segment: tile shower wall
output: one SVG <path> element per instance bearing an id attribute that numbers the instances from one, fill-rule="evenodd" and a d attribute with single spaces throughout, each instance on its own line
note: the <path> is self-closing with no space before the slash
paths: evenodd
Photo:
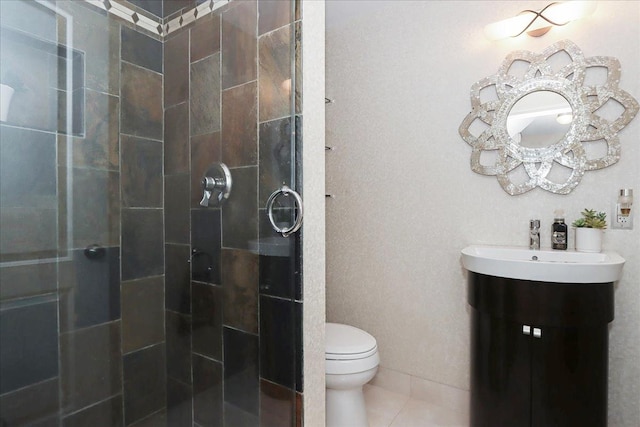
<path id="1" fill-rule="evenodd" d="M 206 0 L 165 0 L 161 1 L 155 0 L 129 0 L 130 3 L 142 9 L 159 17 L 166 17 L 184 8 L 188 8 L 204 2 Z"/>
<path id="2" fill-rule="evenodd" d="M 289 94 L 279 98 L 283 82 L 291 78 L 290 32 L 301 27 L 291 16 L 291 3 L 284 1 L 234 2 L 219 12 L 200 19 L 190 28 L 171 34 L 164 44 L 164 93 L 165 123 L 164 146 L 165 218 L 172 218 L 165 222 L 165 302 L 168 398 L 167 418 L 182 425 L 217 426 L 263 425 L 270 426 L 300 425 L 302 382 L 300 349 L 302 301 L 299 279 L 300 264 L 289 261 L 290 250 L 286 246 L 282 257 L 265 255 L 256 250 L 259 238 L 278 238 L 265 220 L 264 205 L 269 194 L 285 182 L 289 183 L 291 172 L 291 126 Z M 207 168 L 214 162 L 223 162 L 230 168 L 233 181 L 232 194 L 222 207 L 204 208 L 199 205 L 202 194 L 200 182 Z M 288 285 L 294 276 L 298 277 L 298 288 Z"/>
<path id="3" fill-rule="evenodd" d="M 7 121 L 1 125 L 2 220 L 0 282 L 0 415 L 3 425 L 123 426 L 151 419 L 164 411 L 167 397 L 164 291 L 163 108 L 162 43 L 139 33 L 77 2 L 58 1 L 59 8 L 74 21 L 71 34 L 64 31 L 69 21 L 34 2 L 2 2 L 2 77 L 17 79 L 19 87 Z M 72 129 L 66 127 L 66 93 L 72 91 Z M 73 70 L 72 87 L 67 87 L 66 70 Z M 90 245 L 98 245 L 93 254 L 84 251 Z M 66 46 L 73 46 L 70 56 Z"/>
<path id="4" fill-rule="evenodd" d="M 292 20 L 289 2 L 239 2 L 160 42 L 78 2 L 58 2 L 63 11 L 73 17 L 73 36 L 57 38 L 56 18 L 46 11 L 19 11 L 25 2 L 2 2 L 3 17 L 15 6 L 13 26 L 59 45 L 73 44 L 74 96 L 72 131 L 68 132 L 63 121 L 51 122 L 57 111 L 40 109 L 30 118 L 21 107 L 12 110 L 13 122 L 2 125 L 3 159 L 15 160 L 14 150 L 37 151 L 42 170 L 52 175 L 44 181 L 58 184 L 34 188 L 53 201 L 44 211 L 51 219 L 32 209 L 19 212 L 24 217 L 39 215 L 31 223 L 45 226 L 27 228 L 10 242 L 3 239 L 3 249 L 20 247 L 30 259 L 57 254 L 59 261 L 0 266 L 2 285 L 0 308 L 0 362 L 4 370 L 0 376 L 0 415 L 8 425 L 202 425 L 300 425 L 302 420 L 301 335 L 302 300 L 299 259 L 291 263 L 290 251 L 299 251 L 299 240 L 291 240 L 282 254 L 258 253 L 253 245 L 260 238 L 277 238 L 265 220 L 264 201 L 276 187 L 290 181 L 290 133 L 299 126 L 290 124 L 288 97 L 281 97 L 282 83 L 291 78 L 289 45 L 293 24 L 299 41 L 301 24 Z M 213 161 L 224 161 L 233 169 L 234 195 L 223 209 L 200 209 L 200 175 Z M 53 96 L 60 93 L 63 76 L 47 76 Z M 34 71 L 63 61 L 52 55 Z M 26 161 L 12 168 L 24 174 L 34 166 Z M 97 256 L 86 255 L 85 248 L 98 244 Z M 57 28 L 67 22 L 58 16 Z M 296 287 L 287 285 L 296 275 Z"/>

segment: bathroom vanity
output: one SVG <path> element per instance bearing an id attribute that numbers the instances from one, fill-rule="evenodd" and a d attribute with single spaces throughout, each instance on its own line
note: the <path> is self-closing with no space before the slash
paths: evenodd
<path id="1" fill-rule="evenodd" d="M 600 254 L 590 259 L 579 253 L 563 252 L 556 256 L 553 251 L 533 251 L 517 248 L 504 252 L 484 251 L 476 246 L 463 249 L 463 264 L 468 271 L 468 301 L 471 307 L 471 427 L 478 427 L 550 427 L 605 427 L 607 422 L 608 325 L 614 318 L 614 281 L 619 278 L 624 260 L 615 253 Z M 580 274 L 564 275 L 561 267 L 578 268 L 582 262 L 584 266 L 606 271 L 591 275 L 592 279 Z M 558 269 L 557 281 L 539 278 L 554 268 Z M 514 268 L 514 263 L 530 263 L 527 268 Z M 580 282 L 571 281 L 573 275 Z"/>

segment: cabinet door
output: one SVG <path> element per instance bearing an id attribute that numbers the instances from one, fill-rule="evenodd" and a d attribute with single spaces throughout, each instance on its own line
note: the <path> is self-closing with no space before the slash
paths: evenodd
<path id="1" fill-rule="evenodd" d="M 471 427 L 530 427 L 530 398 L 531 338 L 523 334 L 522 325 L 496 318 L 472 309 L 472 330 L 471 385 Z"/>
<path id="2" fill-rule="evenodd" d="M 607 376 L 608 354 L 608 330 L 606 324 L 592 327 L 574 327 L 570 328 L 542 327 L 542 335 L 539 339 L 531 337 L 532 363 L 532 407 L 531 411 L 532 427 L 607 427 Z"/>

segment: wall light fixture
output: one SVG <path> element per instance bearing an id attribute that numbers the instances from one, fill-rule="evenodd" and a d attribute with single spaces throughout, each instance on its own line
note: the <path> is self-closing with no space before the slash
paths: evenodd
<path id="1" fill-rule="evenodd" d="M 529 10 L 525 10 L 514 17 L 490 24 L 484 27 L 484 32 L 486 37 L 492 40 L 497 40 L 512 37 L 516 37 L 524 33 L 537 37 L 546 33 L 550 30 L 552 26 L 563 26 L 570 22 L 587 16 L 593 13 L 598 5 L 596 1 L 577 1 L 555 2 L 550 4 L 539 11 Z"/>

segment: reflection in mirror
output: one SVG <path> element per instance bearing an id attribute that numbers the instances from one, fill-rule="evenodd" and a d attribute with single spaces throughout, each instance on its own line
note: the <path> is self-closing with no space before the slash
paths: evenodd
<path id="1" fill-rule="evenodd" d="M 516 102 L 509 112 L 507 120 L 507 130 L 510 137 L 522 147 L 531 148 L 541 148 L 550 146 L 562 140 L 570 128 L 570 124 L 573 118 L 571 107 L 567 99 L 557 93 L 550 91 L 536 91 L 526 95 Z"/>

